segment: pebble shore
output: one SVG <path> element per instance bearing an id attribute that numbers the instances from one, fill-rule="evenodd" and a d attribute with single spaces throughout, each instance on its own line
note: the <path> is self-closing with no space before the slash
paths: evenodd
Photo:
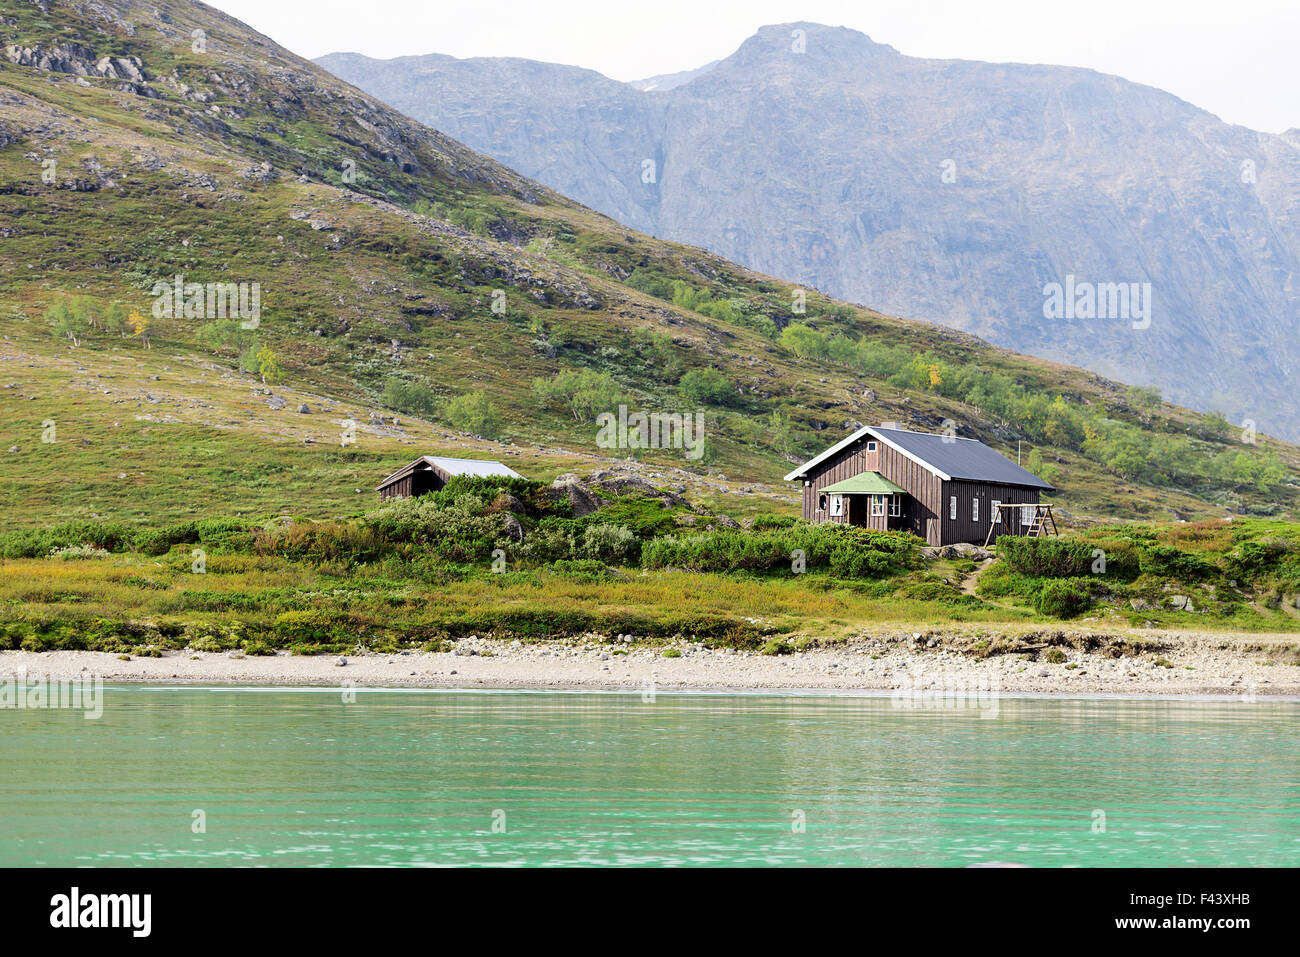
<path id="1" fill-rule="evenodd" d="M 681 644 L 674 646 L 681 656 L 665 656 L 663 646 L 587 641 L 541 643 L 465 638 L 448 653 L 403 652 L 340 656 L 245 656 L 239 653 L 170 652 L 161 657 L 129 658 L 97 652 L 0 652 L 0 679 L 21 675 L 59 679 L 95 676 L 106 682 L 288 686 L 637 690 L 777 690 L 978 692 L 997 694 L 1035 694 L 1300 696 L 1300 668 L 1294 664 L 1297 636 L 1185 634 L 1152 632 L 1139 636 L 1158 643 L 1158 650 L 1119 654 L 1112 646 L 1089 651 L 1067 646 L 981 657 L 970 652 L 971 636 L 911 633 L 867 635 L 781 656 Z"/>

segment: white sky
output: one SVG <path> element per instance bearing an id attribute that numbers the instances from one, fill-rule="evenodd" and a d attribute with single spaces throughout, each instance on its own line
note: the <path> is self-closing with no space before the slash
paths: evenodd
<path id="1" fill-rule="evenodd" d="M 852 27 L 911 56 L 1047 63 L 1089 67 L 1167 90 L 1232 122 L 1273 133 L 1300 126 L 1300 0 L 1074 0 L 715 0 L 283 0 L 210 0 L 213 4 L 306 58 L 344 50 L 381 58 L 434 52 L 458 56 L 514 56 L 587 67 L 622 81 L 690 69 L 730 54 L 761 25 L 802 20 Z"/>

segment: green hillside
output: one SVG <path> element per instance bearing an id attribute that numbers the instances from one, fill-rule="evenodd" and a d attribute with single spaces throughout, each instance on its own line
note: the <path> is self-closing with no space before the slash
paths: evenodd
<path id="1" fill-rule="evenodd" d="M 1019 449 L 1060 488 L 1055 498 L 1076 521 L 1187 520 L 1241 512 L 1285 518 L 1295 515 L 1300 449 L 1167 404 L 1092 374 L 999 350 L 973 338 L 830 300 L 776 279 L 755 274 L 702 251 L 636 234 L 407 119 L 214 9 L 190 2 L 0 3 L 0 476 L 0 508 L 10 529 L 89 519 L 151 526 L 201 517 L 350 516 L 374 505 L 374 484 L 418 453 L 489 456 L 541 481 L 634 458 L 644 475 L 737 518 L 797 508 L 781 474 L 860 424 L 891 420 L 919 430 L 953 426 L 1014 456 Z M 622 404 L 633 410 L 706 413 L 706 453 L 600 448 L 594 416 Z M 261 309 L 256 329 L 211 315 L 154 317 L 155 283 L 258 284 Z"/>

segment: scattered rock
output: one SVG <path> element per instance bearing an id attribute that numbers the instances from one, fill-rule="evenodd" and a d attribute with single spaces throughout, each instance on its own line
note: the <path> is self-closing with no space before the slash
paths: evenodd
<path id="1" fill-rule="evenodd" d="M 568 499 L 574 517 L 582 517 L 595 512 L 604 506 L 604 501 L 589 488 L 572 475 L 561 475 L 555 480 L 548 492 L 553 500 Z"/>

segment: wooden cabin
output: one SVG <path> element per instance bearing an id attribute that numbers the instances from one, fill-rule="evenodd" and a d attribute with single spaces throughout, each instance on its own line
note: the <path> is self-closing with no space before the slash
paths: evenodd
<path id="1" fill-rule="evenodd" d="M 785 480 L 802 482 L 804 519 L 813 522 L 837 522 L 871 528 L 910 531 L 933 546 L 966 542 L 982 545 L 1002 534 L 1039 534 L 1042 513 L 1050 506 L 1007 509 L 999 505 L 1039 505 L 1042 491 L 1054 491 L 1054 487 L 978 440 L 892 428 L 865 426 L 785 476 Z"/>
<path id="2" fill-rule="evenodd" d="M 377 488 L 382 499 L 414 497 L 440 490 L 454 476 L 508 477 L 523 478 L 519 474 L 497 461 L 424 456 L 386 477 Z"/>

